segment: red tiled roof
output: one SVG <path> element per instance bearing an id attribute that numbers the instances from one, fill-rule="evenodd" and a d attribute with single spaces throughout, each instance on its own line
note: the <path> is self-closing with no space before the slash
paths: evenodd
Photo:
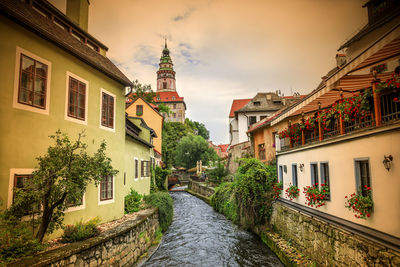
<path id="1" fill-rule="evenodd" d="M 221 148 L 221 152 L 226 152 L 229 146 L 229 144 L 221 144 L 217 146 Z"/>
<path id="2" fill-rule="evenodd" d="M 231 109 L 230 111 L 229 118 L 233 118 L 235 116 L 234 112 L 242 108 L 253 99 L 234 99 L 232 103 Z"/>
<path id="3" fill-rule="evenodd" d="M 184 97 L 180 97 L 177 92 L 156 92 L 157 96 L 154 99 L 155 102 L 184 102 Z M 158 101 L 158 97 L 160 98 Z M 174 96 L 174 100 L 173 98 Z"/>

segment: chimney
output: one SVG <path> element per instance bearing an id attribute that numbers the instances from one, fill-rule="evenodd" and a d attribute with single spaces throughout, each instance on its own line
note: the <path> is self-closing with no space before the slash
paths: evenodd
<path id="1" fill-rule="evenodd" d="M 90 5 L 89 0 L 67 0 L 67 6 L 66 13 L 69 18 L 87 32 L 88 30 L 88 21 L 89 3 Z"/>
<path id="2" fill-rule="evenodd" d="M 347 58 L 346 60 L 346 55 L 344 54 L 336 54 L 336 59 L 337 67 L 340 68 L 344 65 L 346 64 Z"/>

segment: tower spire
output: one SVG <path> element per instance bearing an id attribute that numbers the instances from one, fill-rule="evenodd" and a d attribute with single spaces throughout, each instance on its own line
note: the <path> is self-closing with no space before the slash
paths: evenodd
<path id="1" fill-rule="evenodd" d="M 165 48 L 167 48 L 167 37 L 163 38 L 165 39 Z"/>

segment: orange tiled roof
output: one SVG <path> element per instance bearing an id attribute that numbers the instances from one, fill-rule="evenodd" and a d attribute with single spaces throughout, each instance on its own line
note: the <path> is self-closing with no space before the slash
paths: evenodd
<path id="1" fill-rule="evenodd" d="M 230 111 L 229 118 L 231 118 L 235 117 L 235 116 L 234 112 L 242 108 L 253 99 L 234 99 L 232 103 L 231 109 Z"/>
<path id="2" fill-rule="evenodd" d="M 180 97 L 177 92 L 156 92 L 157 96 L 154 99 L 155 102 L 182 102 L 184 101 L 184 97 Z M 158 99 L 159 97 L 159 101 Z"/>

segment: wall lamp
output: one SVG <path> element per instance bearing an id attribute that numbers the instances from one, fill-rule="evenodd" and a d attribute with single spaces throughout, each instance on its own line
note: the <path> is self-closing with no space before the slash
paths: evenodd
<path id="1" fill-rule="evenodd" d="M 391 167 L 391 162 L 392 164 L 393 159 L 392 155 L 386 156 L 384 154 L 384 157 L 383 164 L 386 170 L 389 171 Z"/>
<path id="2" fill-rule="evenodd" d="M 304 169 L 304 164 L 302 163 L 303 164 L 299 164 L 299 168 L 302 173 Z"/>

